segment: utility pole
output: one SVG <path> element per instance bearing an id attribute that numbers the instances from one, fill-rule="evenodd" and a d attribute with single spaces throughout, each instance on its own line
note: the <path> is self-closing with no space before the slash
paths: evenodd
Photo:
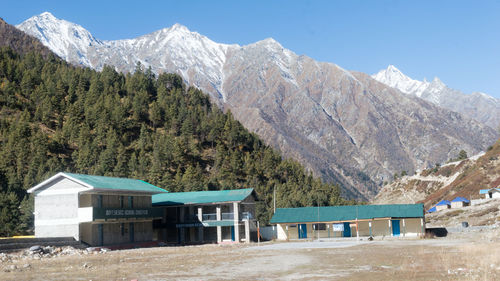
<path id="1" fill-rule="evenodd" d="M 276 189 L 274 185 L 273 192 L 273 197 L 274 211 L 273 213 L 277 212 L 276 211 Z"/>
<path id="2" fill-rule="evenodd" d="M 258 220 L 257 223 L 257 227 L 258 241 L 258 246 L 260 246 L 260 225 Z"/>
<path id="3" fill-rule="evenodd" d="M 316 226 L 316 231 L 318 234 L 318 243 L 319 241 L 319 192 L 318 194 L 318 224 Z"/>
<path id="4" fill-rule="evenodd" d="M 318 221 L 316 227 L 317 235 L 318 243 L 320 239 L 319 225 L 320 223 L 320 191 L 322 191 L 324 192 L 329 190 L 322 189 L 318 189 L 317 192 L 317 206 L 318 204 L 317 213 L 317 217 Z"/>
<path id="5" fill-rule="evenodd" d="M 318 194 L 318 215 L 317 213 L 318 217 L 318 222 L 316 226 L 316 228 L 318 239 L 318 243 L 320 239 L 319 227 L 320 219 L 320 208 L 319 193 Z"/>
<path id="6" fill-rule="evenodd" d="M 356 205 L 356 230 L 357 238 L 357 242 L 359 242 L 359 237 L 358 222 L 358 205 Z"/>

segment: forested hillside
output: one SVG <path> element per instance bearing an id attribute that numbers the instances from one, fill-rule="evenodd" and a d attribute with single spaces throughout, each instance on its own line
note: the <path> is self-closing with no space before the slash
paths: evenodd
<path id="1" fill-rule="evenodd" d="M 170 191 L 180 191 L 255 188 L 259 198 L 257 218 L 266 223 L 272 214 L 272 195 L 275 188 L 277 207 L 289 207 L 317 205 L 318 198 L 321 205 L 342 204 L 339 187 L 324 183 L 314 178 L 298 162 L 282 159 L 279 153 L 263 143 L 256 135 L 248 132 L 229 112 L 225 113 L 211 104 L 208 96 L 194 88 L 186 88 L 179 76 L 172 74 L 162 74 L 156 77 L 150 69 L 144 71 L 139 64 L 133 74 L 124 75 L 107 66 L 100 73 L 87 68 L 74 67 L 53 56 L 45 59 L 39 54 L 32 52 L 21 56 L 5 46 L 0 53 L 0 235 L 9 235 L 28 231 L 32 206 L 26 194 L 26 190 L 59 171 L 142 179 Z"/>

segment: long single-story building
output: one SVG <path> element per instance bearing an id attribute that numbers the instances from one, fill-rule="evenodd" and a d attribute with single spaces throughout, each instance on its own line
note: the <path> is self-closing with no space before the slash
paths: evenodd
<path id="1" fill-rule="evenodd" d="M 425 234 L 425 229 L 424 208 L 423 204 L 397 204 L 393 205 L 365 205 L 343 206 L 317 207 L 287 208 L 278 208 L 269 223 L 277 225 L 277 240 L 283 240 L 313 238 L 326 238 L 345 237 L 368 236 L 421 236 Z"/>
<path id="2" fill-rule="evenodd" d="M 152 207 L 152 195 L 166 192 L 165 190 L 140 180 L 67 173 L 59 173 L 28 190 L 28 193 L 34 193 L 35 237 L 72 237 L 76 240 L 95 246 L 138 243 L 153 241 L 153 219 L 162 217 L 161 211 Z"/>
<path id="3" fill-rule="evenodd" d="M 254 189 L 249 189 L 167 193 L 157 194 L 152 196 L 152 205 L 162 212 L 162 218 L 154 221 L 155 239 L 168 243 L 179 244 L 235 242 L 250 242 L 256 234 L 255 205 L 257 199 Z"/>

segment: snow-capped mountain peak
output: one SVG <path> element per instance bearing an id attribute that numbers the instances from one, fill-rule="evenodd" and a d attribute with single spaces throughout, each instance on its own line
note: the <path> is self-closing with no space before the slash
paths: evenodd
<path id="1" fill-rule="evenodd" d="M 81 64 L 88 66 L 90 66 L 90 62 L 88 61 L 86 51 L 88 46 L 102 45 L 101 41 L 93 37 L 91 33 L 81 26 L 64 20 L 58 19 L 49 12 L 45 12 L 41 14 L 30 18 L 17 26 L 16 27 L 40 39 L 42 43 L 48 47 L 64 59 L 69 61 L 76 59 Z"/>
<path id="2" fill-rule="evenodd" d="M 434 77 L 433 81 L 431 83 L 435 85 L 438 85 L 443 87 L 447 86 L 437 77 Z"/>
<path id="3" fill-rule="evenodd" d="M 176 23 L 169 29 L 174 30 L 179 30 L 185 32 L 190 32 L 190 30 L 185 26 L 181 24 L 177 23 Z"/>
<path id="4" fill-rule="evenodd" d="M 450 88 L 436 76 L 430 83 L 425 79 L 422 81 L 412 79 L 404 74 L 393 65 L 390 65 L 386 68 L 371 76 L 376 80 L 389 86 L 397 89 L 407 94 L 414 95 L 445 108 L 462 113 L 482 122 L 494 128 L 500 123 L 500 100 L 485 94 L 474 93 L 469 96 L 459 91 Z"/>
<path id="5" fill-rule="evenodd" d="M 386 69 L 380 71 L 376 74 L 372 75 L 372 78 L 391 87 L 396 88 L 403 92 L 407 94 L 414 94 L 420 97 L 429 84 L 428 82 L 424 81 L 413 80 L 409 77 L 405 75 L 397 68 L 393 65 L 389 65 Z"/>

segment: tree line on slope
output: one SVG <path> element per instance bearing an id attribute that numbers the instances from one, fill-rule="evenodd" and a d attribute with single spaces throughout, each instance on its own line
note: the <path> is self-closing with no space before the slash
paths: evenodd
<path id="1" fill-rule="evenodd" d="M 278 152 L 266 145 L 254 134 L 245 129 L 229 112 L 225 113 L 211 103 L 208 96 L 195 88 L 187 87 L 177 74 L 160 74 L 157 78 L 151 69 L 144 70 L 139 63 L 134 73 L 124 75 L 107 66 L 99 72 L 86 68 L 73 67 L 52 55 L 46 59 L 33 52 L 21 56 L 5 46 L 0 52 L 0 236 L 29 232 L 33 222 L 33 199 L 26 194 L 27 189 L 60 171 L 88 174 L 142 179 L 172 192 L 248 188 L 254 188 L 260 201 L 257 205 L 257 217 L 263 223 L 267 223 L 272 215 L 273 190 L 276 190 L 276 207 L 295 207 L 317 205 L 335 205 L 352 203 L 341 198 L 339 187 L 316 179 L 296 161 L 282 158 Z"/>

